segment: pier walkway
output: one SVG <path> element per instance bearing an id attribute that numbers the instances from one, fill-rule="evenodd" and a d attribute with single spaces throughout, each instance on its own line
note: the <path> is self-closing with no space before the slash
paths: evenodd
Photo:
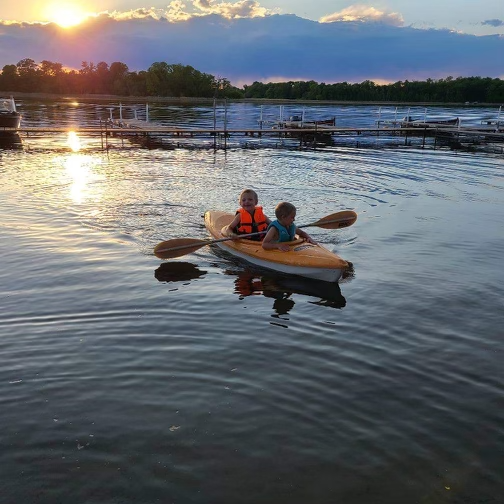
<path id="1" fill-rule="evenodd" d="M 239 128 L 235 129 L 223 128 L 187 128 L 160 126 L 150 122 L 135 120 L 127 121 L 105 121 L 94 127 L 55 127 L 51 126 L 25 127 L 10 131 L 26 137 L 62 134 L 72 131 L 79 135 L 91 137 L 101 137 L 103 148 L 107 147 L 107 137 L 114 137 L 142 141 L 151 140 L 155 142 L 162 139 L 180 146 L 182 139 L 189 139 L 207 141 L 211 140 L 216 148 L 227 148 L 227 142 L 237 138 L 296 139 L 300 145 L 328 141 L 336 145 L 339 138 L 350 137 L 356 139 L 367 137 L 384 140 L 389 137 L 394 145 L 410 145 L 413 138 L 418 146 L 425 147 L 427 139 L 434 139 L 434 148 L 438 142 L 462 146 L 481 143 L 490 143 L 497 146 L 495 152 L 504 153 L 504 132 L 488 127 L 481 128 L 441 126 L 427 123 L 410 127 L 393 126 L 389 127 L 345 127 L 327 126 L 295 128 Z M 3 128 L 0 132 L 10 132 Z M 358 147 L 360 142 L 356 140 Z"/>

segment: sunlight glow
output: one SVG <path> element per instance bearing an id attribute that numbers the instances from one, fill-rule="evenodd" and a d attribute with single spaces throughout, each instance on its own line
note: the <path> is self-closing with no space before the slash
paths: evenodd
<path id="1" fill-rule="evenodd" d="M 76 132 L 72 131 L 71 130 L 68 134 L 67 144 L 71 149 L 74 152 L 78 152 L 81 148 L 80 138 L 78 136 Z"/>
<path id="2" fill-rule="evenodd" d="M 92 200 L 96 202 L 100 201 L 102 197 L 101 192 L 97 190 L 93 183 L 103 178 L 93 170 L 99 161 L 91 156 L 79 154 L 72 154 L 64 159 L 64 164 L 66 176 L 70 184 L 70 199 L 77 204 L 81 204 Z"/>
<path id="3" fill-rule="evenodd" d="M 88 16 L 78 4 L 67 2 L 56 2 L 46 6 L 46 15 L 48 19 L 57 24 L 63 28 L 69 28 L 79 24 L 87 18 Z"/>

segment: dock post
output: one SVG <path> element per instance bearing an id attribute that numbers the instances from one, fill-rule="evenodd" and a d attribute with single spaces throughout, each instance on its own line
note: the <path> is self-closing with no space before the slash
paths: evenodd
<path id="1" fill-rule="evenodd" d="M 227 98 L 225 98 L 224 105 L 224 149 L 225 151 L 227 148 Z"/>
<path id="2" fill-rule="evenodd" d="M 108 125 L 106 121 L 105 126 L 105 146 L 108 153 L 109 146 L 108 143 Z"/>
<path id="3" fill-rule="evenodd" d="M 260 127 L 260 130 L 262 130 L 263 122 L 263 105 L 261 105 L 260 108 L 260 119 L 259 123 Z M 257 135 L 260 137 L 262 137 L 262 134 L 260 133 Z"/>
<path id="4" fill-rule="evenodd" d="M 378 147 L 378 142 L 380 131 L 381 113 L 381 107 L 379 107 L 378 116 L 377 131 L 377 135 L 375 143 L 375 147 Z"/>
<path id="5" fill-rule="evenodd" d="M 215 151 L 217 147 L 216 144 L 216 103 L 216 99 L 214 96 L 213 105 L 213 127 L 214 145 L 214 149 Z"/>

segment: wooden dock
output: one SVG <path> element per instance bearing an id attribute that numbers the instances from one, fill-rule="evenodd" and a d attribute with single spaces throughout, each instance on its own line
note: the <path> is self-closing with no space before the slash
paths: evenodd
<path id="1" fill-rule="evenodd" d="M 279 136 L 305 134 L 338 134 L 352 133 L 356 134 L 386 132 L 397 131 L 405 131 L 405 129 L 397 128 L 394 130 L 387 129 L 387 130 L 374 127 L 368 128 L 326 128 L 322 129 L 312 128 L 283 128 L 279 129 L 239 128 L 232 129 L 228 128 L 189 128 L 154 126 L 148 123 L 141 127 L 134 127 L 130 126 L 122 127 L 58 127 L 22 127 L 17 130 L 13 130 L 5 129 L 0 131 L 15 132 L 27 135 L 45 133 L 52 134 L 74 132 L 88 135 L 113 134 L 137 135 L 142 134 L 159 134 L 175 136 L 229 135 L 258 136 L 266 135 Z M 417 127 L 410 130 L 418 131 Z"/>
<path id="2" fill-rule="evenodd" d="M 74 132 L 82 136 L 101 138 L 103 148 L 107 147 L 107 137 L 113 137 L 132 140 L 159 142 L 161 138 L 171 141 L 178 147 L 183 147 L 183 139 L 207 141 L 211 140 L 215 148 L 227 148 L 227 141 L 239 137 L 246 138 L 296 139 L 300 145 L 314 144 L 319 140 L 328 139 L 336 144 L 338 139 L 346 137 L 373 137 L 377 139 L 400 137 L 395 139 L 396 145 L 409 145 L 409 141 L 414 137 L 419 138 L 420 146 L 425 147 L 428 138 L 434 137 L 434 148 L 439 143 L 450 143 L 454 145 L 476 144 L 480 142 L 490 142 L 504 146 L 504 132 L 488 127 L 482 128 L 437 126 L 427 123 L 421 126 L 405 127 L 394 125 L 387 127 L 342 127 L 330 126 L 295 128 L 191 128 L 160 126 L 147 121 L 136 120 L 104 121 L 95 127 L 66 126 L 62 127 L 22 127 L 17 130 L 4 129 L 0 131 L 16 133 L 24 137 L 63 134 Z"/>
<path id="3" fill-rule="evenodd" d="M 0 129 L 0 132 L 6 132 L 17 133 L 29 136 L 33 134 L 53 134 L 75 132 L 84 135 L 102 135 L 106 134 L 113 135 L 160 135 L 193 137 L 198 136 L 232 135 L 253 136 L 292 136 L 320 134 L 334 135 L 349 134 L 360 135 L 364 134 L 385 135 L 398 135 L 417 134 L 425 132 L 432 134 L 439 130 L 455 135 L 460 134 L 483 135 L 494 135 L 498 137 L 504 137 L 504 131 L 497 132 L 493 129 L 473 128 L 466 127 L 462 128 L 450 128 L 446 127 L 438 128 L 428 125 L 424 126 L 383 128 L 373 127 L 326 127 L 322 129 L 312 128 L 272 128 L 268 129 L 250 128 L 188 128 L 155 126 L 148 123 L 141 127 L 117 127 L 113 128 L 107 127 L 43 127 L 22 127 L 16 130 L 7 128 Z"/>

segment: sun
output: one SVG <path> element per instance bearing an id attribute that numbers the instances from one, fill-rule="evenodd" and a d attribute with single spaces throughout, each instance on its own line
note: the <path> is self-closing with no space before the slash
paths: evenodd
<path id="1" fill-rule="evenodd" d="M 46 11 L 47 18 L 58 25 L 63 28 L 68 28 L 79 24 L 88 17 L 87 15 L 79 5 L 72 3 L 61 2 L 59 3 L 53 3 L 47 6 Z"/>

